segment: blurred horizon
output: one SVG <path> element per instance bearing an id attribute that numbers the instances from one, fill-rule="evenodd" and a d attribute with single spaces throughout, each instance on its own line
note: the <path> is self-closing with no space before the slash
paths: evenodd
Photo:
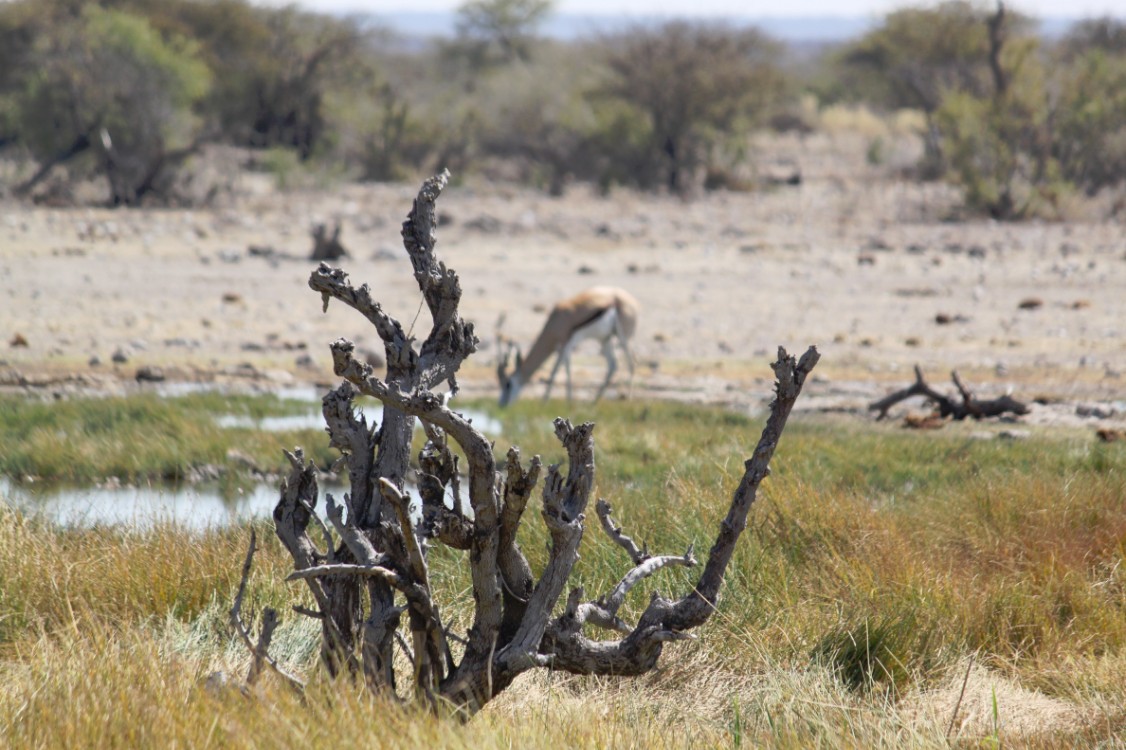
<path id="1" fill-rule="evenodd" d="M 714 16 L 673 16 L 662 14 L 604 14 L 552 12 L 537 29 L 542 37 L 566 41 L 599 34 L 611 34 L 639 25 L 658 25 L 674 18 L 728 24 L 737 27 L 755 27 L 775 38 L 787 42 L 840 42 L 858 37 L 880 25 L 882 17 L 862 14 L 828 14 L 812 16 L 748 15 Z M 342 17 L 358 17 L 408 37 L 455 37 L 458 15 L 456 9 L 445 11 L 406 10 L 400 11 L 355 11 L 306 8 L 311 11 Z M 1037 17 L 1040 35 L 1049 38 L 1060 37 L 1074 24 L 1090 16 L 1067 16 Z"/>

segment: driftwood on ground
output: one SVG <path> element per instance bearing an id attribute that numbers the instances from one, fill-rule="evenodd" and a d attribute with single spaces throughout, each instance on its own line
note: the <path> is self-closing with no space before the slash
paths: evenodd
<path id="1" fill-rule="evenodd" d="M 377 378 L 349 341 L 339 339 L 331 345 L 335 373 L 344 381 L 323 398 L 323 411 L 332 445 L 343 453 L 351 488 L 340 500 L 326 494 L 323 521 L 319 518 L 316 470 L 298 450 L 288 455 L 292 465 L 274 513 L 277 534 L 294 561 L 291 579 L 305 582 L 314 606 L 299 611 L 321 622 L 323 664 L 332 674 L 349 675 L 375 692 L 402 700 L 417 699 L 436 711 L 469 717 L 527 670 L 544 667 L 581 674 L 636 676 L 654 668 L 666 642 L 684 639 L 714 613 L 724 575 L 793 406 L 820 354 L 812 347 L 798 359 L 781 350 L 773 367 L 777 382 L 769 416 L 695 584 L 680 598 L 667 599 L 654 593 L 637 621 L 627 622 L 620 610 L 633 588 L 665 567 L 698 565 L 692 546 L 681 555 L 653 555 L 637 546 L 613 521 L 609 504 L 597 502 L 598 525 L 626 553 L 625 572 L 611 589 L 592 599 L 570 581 L 586 526 L 595 469 L 593 423 L 574 425 L 559 417 L 554 430 L 567 457 L 566 464 L 544 467 L 538 455 L 525 464 L 514 447 L 498 467 L 491 442 L 448 403 L 460 364 L 478 348 L 474 329 L 458 312 L 461 290 L 457 275 L 435 258 L 435 202 L 449 177 L 444 173 L 425 181 L 401 233 L 433 325 L 420 346 L 372 297 L 367 285 L 355 287 L 344 272 L 321 263 L 308 282 L 326 304 L 335 299 L 365 316 L 385 344 L 386 374 Z M 463 552 L 471 583 L 472 623 L 465 632 L 455 632 L 442 612 L 429 572 L 429 549 L 437 543 Z M 537 577 L 517 540 L 517 531 L 538 484 L 541 488 L 540 515 L 550 535 L 548 559 Z M 299 690 L 301 682 L 280 670 L 267 654 L 268 633 L 255 643 L 238 615 L 242 588 L 232 618 L 254 659 L 253 679 L 267 666 Z M 415 419 L 421 422 L 428 439 L 416 462 L 421 514 L 411 514 L 406 488 Z M 361 393 L 384 404 L 382 425 L 370 424 L 353 406 Z M 467 486 L 464 490 L 451 439 L 466 459 Z M 396 647 L 405 654 L 410 670 L 392 657 Z M 253 541 L 242 579 L 249 575 Z M 444 383 L 449 394 L 435 392 Z"/>
<path id="2" fill-rule="evenodd" d="M 884 398 L 869 404 L 869 410 L 878 412 L 877 419 L 884 419 L 891 407 L 911 397 L 921 396 L 936 405 L 938 416 L 942 418 L 950 417 L 956 420 L 963 420 L 968 417 L 975 419 L 998 416 L 1008 413 L 1019 415 L 1027 414 L 1029 410 L 1027 406 L 1006 394 L 998 398 L 986 400 L 978 400 L 961 380 L 956 371 L 950 374 L 961 398 L 961 402 L 936 391 L 926 383 L 920 368 L 916 365 L 914 369 L 916 380 L 910 387 L 893 392 Z"/>

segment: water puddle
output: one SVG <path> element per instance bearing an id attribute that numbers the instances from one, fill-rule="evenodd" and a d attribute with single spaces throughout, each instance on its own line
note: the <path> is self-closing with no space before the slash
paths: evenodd
<path id="1" fill-rule="evenodd" d="M 89 527 L 97 525 L 123 525 L 142 528 L 165 522 L 172 522 L 197 530 L 245 522 L 250 519 L 269 517 L 278 499 L 277 483 L 252 484 L 238 490 L 234 496 L 209 483 L 175 486 L 156 484 L 117 487 L 36 485 L 20 484 L 0 475 L 0 501 L 30 515 L 34 515 L 65 527 Z M 318 388 L 307 386 L 271 391 L 282 400 L 308 402 L 309 411 L 294 415 L 254 418 L 248 415 L 226 414 L 215 418 L 222 428 L 240 428 L 276 432 L 324 428 L 324 420 L 319 408 L 323 394 Z M 484 434 L 499 435 L 502 431 L 501 422 L 480 410 L 457 410 Z M 200 384 L 172 384 L 162 389 L 163 395 L 174 397 L 205 390 Z M 382 405 L 377 403 L 366 403 L 359 406 L 361 412 L 382 422 Z M 331 492 L 339 501 L 347 488 L 338 484 L 322 485 L 320 508 L 323 512 L 324 492 Z M 413 516 L 417 518 L 420 501 L 411 488 Z"/>
<path id="2" fill-rule="evenodd" d="M 304 414 L 283 416 L 273 416 L 256 419 L 247 415 L 225 414 L 217 417 L 216 421 L 219 426 L 225 428 L 246 428 L 272 432 L 280 432 L 307 429 L 322 429 L 325 425 L 321 411 L 310 411 Z M 482 412 L 470 409 L 458 411 L 479 430 L 488 435 L 499 435 L 503 429 L 500 421 Z M 364 416 L 371 410 L 377 422 L 382 422 L 382 407 L 377 406 L 358 409 Z M 416 430 L 421 428 L 416 423 Z M 372 421 L 369 416 L 368 423 Z"/>
<path id="3" fill-rule="evenodd" d="M 84 527 L 112 525 L 146 528 L 159 523 L 171 522 L 199 530 L 224 526 L 270 515 L 278 499 L 278 488 L 271 484 L 258 484 L 239 490 L 234 497 L 224 497 L 215 485 L 171 486 L 154 485 L 142 486 L 108 487 L 39 486 L 16 484 L 5 478 L 0 478 L 0 500 L 23 512 L 65 527 Z M 328 488 L 337 496 L 341 493 L 339 488 Z"/>
<path id="4" fill-rule="evenodd" d="M 197 531 L 242 523 L 250 520 L 270 517 L 279 498 L 277 483 L 259 483 L 237 490 L 234 496 L 221 493 L 217 485 L 207 484 L 178 486 L 152 485 L 114 487 L 23 485 L 0 476 L 0 504 L 6 504 L 24 513 L 64 527 L 83 528 L 98 526 L 121 526 L 144 529 L 162 523 L 174 523 Z M 341 484 L 321 484 L 317 511 L 324 519 L 325 493 L 331 493 L 340 504 L 348 487 Z M 419 520 L 421 502 L 414 487 L 408 486 L 412 519 Z M 446 504 L 451 507 L 452 498 L 447 495 Z"/>

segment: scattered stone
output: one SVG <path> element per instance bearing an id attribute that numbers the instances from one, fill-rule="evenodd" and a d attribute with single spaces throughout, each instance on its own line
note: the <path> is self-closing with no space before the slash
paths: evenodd
<path id="1" fill-rule="evenodd" d="M 123 349 L 119 348 L 114 351 L 114 352 L 111 358 L 112 362 L 119 364 L 123 364 L 128 362 L 128 356 Z"/>
<path id="2" fill-rule="evenodd" d="M 969 318 L 960 314 L 937 313 L 935 316 L 935 323 L 938 325 L 948 325 L 956 323 L 964 323 L 969 322 Z"/>
<path id="3" fill-rule="evenodd" d="M 973 245 L 968 249 L 967 253 L 970 258 L 983 259 L 986 257 L 986 249 L 980 245 Z"/>
<path id="4" fill-rule="evenodd" d="M 247 454 L 235 448 L 232 448 L 227 451 L 226 456 L 227 461 L 240 466 L 256 473 L 264 473 L 257 464 L 254 459 Z"/>
<path id="5" fill-rule="evenodd" d="M 240 345 L 240 350 L 245 351 L 262 352 L 266 350 L 266 346 L 257 342 L 245 342 Z"/>
<path id="6" fill-rule="evenodd" d="M 96 355 L 92 355 L 88 361 L 88 365 L 91 367 L 97 367 L 102 364 L 102 360 Z"/>
<path id="7" fill-rule="evenodd" d="M 1107 428 L 1101 428 L 1096 431 L 1096 435 L 1099 440 L 1103 442 L 1117 442 L 1126 440 L 1126 430 Z"/>
<path id="8" fill-rule="evenodd" d="M 1007 429 L 998 433 L 998 438 L 1004 440 L 1010 440 L 1014 441 L 1027 439 L 1031 436 L 1031 432 L 1027 430 L 1019 430 Z"/>
<path id="9" fill-rule="evenodd" d="M 904 342 L 906 346 L 914 348 L 921 346 L 921 340 L 917 337 L 909 337 Z"/>
<path id="10" fill-rule="evenodd" d="M 1018 305 L 1018 308 L 1024 310 L 1036 310 L 1043 306 L 1043 300 L 1036 297 L 1031 297 L 1021 300 Z"/>
<path id="11" fill-rule="evenodd" d="M 1081 299 L 1071 302 L 1070 309 L 1074 310 L 1078 310 L 1090 308 L 1092 305 L 1091 301 L 1086 299 Z"/>
<path id="12" fill-rule="evenodd" d="M 236 251 L 228 249 L 225 249 L 218 252 L 217 256 L 220 261 L 229 264 L 236 264 L 240 262 L 243 256 Z"/>
<path id="13" fill-rule="evenodd" d="M 306 369 L 312 369 L 316 367 L 313 357 L 307 353 L 299 356 L 295 359 L 295 366 Z"/>
<path id="14" fill-rule="evenodd" d="M 1076 415 L 1084 418 L 1105 419 L 1109 419 L 1118 415 L 1118 410 L 1110 406 L 1098 404 L 1078 404 L 1075 409 Z"/>
<path id="15" fill-rule="evenodd" d="M 876 262 L 875 256 L 870 253 L 859 253 L 857 260 L 858 266 L 874 266 Z"/>
<path id="16" fill-rule="evenodd" d="M 620 239 L 620 235 L 608 224 L 604 222 L 595 227 L 595 236 L 605 236 L 606 239 L 611 240 L 616 240 Z"/>
<path id="17" fill-rule="evenodd" d="M 272 258 L 277 257 L 277 252 L 272 246 L 262 245 L 252 245 L 248 245 L 247 254 L 253 257 Z"/>
<path id="18" fill-rule="evenodd" d="M 578 268 L 577 273 L 581 275 L 592 275 L 595 273 L 595 269 L 589 266 L 584 264 Z"/>
<path id="19" fill-rule="evenodd" d="M 662 332 L 657 332 L 653 337 L 654 342 L 663 343 L 667 341 L 667 337 Z"/>
<path id="20" fill-rule="evenodd" d="M 151 365 L 146 365 L 137 369 L 135 376 L 136 382 L 163 382 L 166 378 L 164 371 L 159 367 Z"/>
<path id="21" fill-rule="evenodd" d="M 893 249 L 890 243 L 889 243 L 882 237 L 874 236 L 869 238 L 866 248 L 870 250 L 887 252 Z"/>
<path id="22" fill-rule="evenodd" d="M 907 246 L 907 253 L 914 255 L 920 255 L 926 253 L 927 247 L 923 245 L 914 243 Z"/>
<path id="23" fill-rule="evenodd" d="M 25 348 L 29 347 L 29 343 L 26 337 L 17 332 L 9 342 L 10 346 L 14 348 Z"/>
<path id="24" fill-rule="evenodd" d="M 244 301 L 240 294 L 233 292 L 227 292 L 222 295 L 222 302 L 229 304 L 240 304 Z"/>

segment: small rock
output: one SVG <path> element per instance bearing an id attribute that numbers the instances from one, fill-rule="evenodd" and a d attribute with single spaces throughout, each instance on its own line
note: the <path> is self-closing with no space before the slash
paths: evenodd
<path id="1" fill-rule="evenodd" d="M 25 348 L 29 347 L 29 342 L 22 334 L 17 332 L 9 342 L 10 346 L 14 348 L 18 348 L 20 347 Z"/>
<path id="2" fill-rule="evenodd" d="M 295 365 L 298 367 L 309 369 L 315 368 L 315 363 L 313 357 L 307 353 L 299 356 L 295 359 Z"/>
<path id="3" fill-rule="evenodd" d="M 874 266 L 876 262 L 875 256 L 869 253 L 862 253 L 858 255 L 857 262 L 859 266 Z"/>
<path id="4" fill-rule="evenodd" d="M 1075 409 L 1077 416 L 1088 418 L 1103 419 L 1107 419 L 1115 417 L 1118 413 L 1116 409 L 1109 406 L 1097 404 L 1078 404 Z"/>
<path id="5" fill-rule="evenodd" d="M 1079 310 L 1089 308 L 1092 304 L 1089 300 L 1085 299 L 1081 299 L 1071 302 L 1070 309 L 1075 310 Z"/>
<path id="6" fill-rule="evenodd" d="M 166 377 L 161 367 L 146 365 L 137 369 L 135 376 L 136 382 L 163 382 Z"/>
<path id="7" fill-rule="evenodd" d="M 91 367 L 97 367 L 102 364 L 102 360 L 96 355 L 92 355 L 88 361 L 88 365 Z"/>
<path id="8" fill-rule="evenodd" d="M 243 300 L 240 294 L 233 292 L 227 292 L 222 295 L 222 302 L 230 304 L 240 304 Z"/>
<path id="9" fill-rule="evenodd" d="M 1126 440 L 1126 431 L 1121 429 L 1101 428 L 1096 431 L 1096 436 L 1103 442 L 1117 442 Z"/>
<path id="10" fill-rule="evenodd" d="M 1031 435 L 1030 431 L 1026 430 L 1017 430 L 1007 429 L 998 433 L 998 438 L 1004 440 L 1023 440 L 1029 438 Z"/>
<path id="11" fill-rule="evenodd" d="M 581 265 L 578 270 L 577 273 L 581 275 L 592 275 L 596 272 L 592 267 L 585 265 Z"/>
<path id="12" fill-rule="evenodd" d="M 112 361 L 117 364 L 123 364 L 128 362 L 128 356 L 123 349 L 119 348 L 114 351 L 114 352 L 111 358 Z"/>
<path id="13" fill-rule="evenodd" d="M 1044 304 L 1042 299 L 1035 297 L 1030 297 L 1022 300 L 1018 303 L 1018 308 L 1024 310 L 1032 310 L 1039 309 Z"/>

